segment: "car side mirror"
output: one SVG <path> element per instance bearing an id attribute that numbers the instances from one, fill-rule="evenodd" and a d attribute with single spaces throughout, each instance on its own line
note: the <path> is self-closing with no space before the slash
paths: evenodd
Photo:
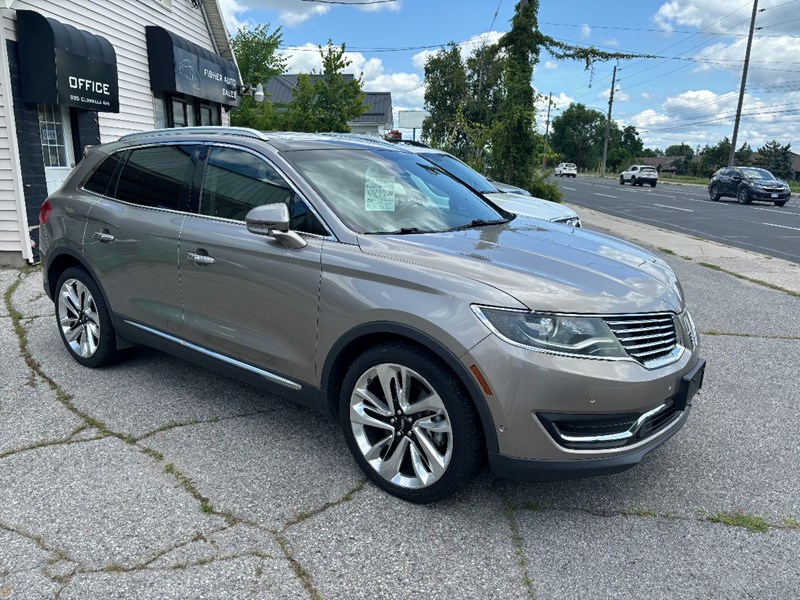
<path id="1" fill-rule="evenodd" d="M 257 235 L 272 237 L 288 248 L 297 249 L 305 247 L 307 243 L 300 235 L 290 229 L 290 215 L 287 205 L 282 204 L 269 204 L 256 207 L 250 210 L 245 217 L 245 221 L 248 231 Z"/>

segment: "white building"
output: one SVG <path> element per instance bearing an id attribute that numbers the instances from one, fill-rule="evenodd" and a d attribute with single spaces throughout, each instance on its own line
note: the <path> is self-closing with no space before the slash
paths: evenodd
<path id="1" fill-rule="evenodd" d="M 0 0 L 2 59 L 0 63 L 0 264 L 19 264 L 38 261 L 38 210 L 45 197 L 59 187 L 87 146 L 112 141 L 125 134 L 161 127 L 228 124 L 227 110 L 239 104 L 240 78 L 217 0 Z"/>

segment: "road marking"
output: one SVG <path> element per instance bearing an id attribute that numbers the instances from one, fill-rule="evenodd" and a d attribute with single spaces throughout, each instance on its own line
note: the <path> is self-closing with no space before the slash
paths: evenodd
<path id="1" fill-rule="evenodd" d="M 762 225 L 766 225 L 780 228 L 793 230 L 800 231 L 800 228 L 781 225 L 768 223 L 762 223 Z"/>
<path id="2" fill-rule="evenodd" d="M 576 188 L 566 187 L 568 186 L 563 186 L 563 189 L 571 190 L 572 191 L 576 191 Z"/>
<path id="3" fill-rule="evenodd" d="M 594 192 L 594 195 L 602 196 L 604 197 L 613 198 L 617 199 L 618 197 L 617 196 L 605 194 Z"/>
<path id="4" fill-rule="evenodd" d="M 693 210 L 682 208 L 653 203 L 654 206 L 658 206 L 664 208 L 672 209 L 687 212 L 694 212 Z"/>

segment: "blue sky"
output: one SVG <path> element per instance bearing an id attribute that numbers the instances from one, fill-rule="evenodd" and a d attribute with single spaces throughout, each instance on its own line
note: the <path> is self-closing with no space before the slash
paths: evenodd
<path id="1" fill-rule="evenodd" d="M 646 0 L 606 2 L 587 0 L 541 0 L 540 30 L 559 39 L 624 51 L 657 55 L 664 58 L 620 61 L 613 117 L 622 123 L 636 125 L 647 145 L 657 147 L 684 142 L 694 146 L 712 143 L 731 133 L 753 0 Z M 268 23 L 282 26 L 290 72 L 308 71 L 319 66 L 316 46 L 330 40 L 348 45 L 354 74 L 362 73 L 367 91 L 392 91 L 395 110 L 423 108 L 424 99 L 423 65 L 427 55 L 450 40 L 460 44 L 465 55 L 485 39 L 496 40 L 509 26 L 515 0 L 399 0 L 364 6 L 346 6 L 299 0 L 219 0 L 232 30 L 243 24 Z M 739 140 L 757 146 L 774 137 L 800 153 L 800 0 L 760 0 L 756 37 L 754 41 Z M 613 63 L 598 63 L 590 73 L 579 63 L 555 60 L 544 52 L 533 79 L 534 87 L 545 95 L 552 91 L 557 114 L 575 100 L 606 111 Z M 544 100 L 539 125 L 544 128 Z"/>

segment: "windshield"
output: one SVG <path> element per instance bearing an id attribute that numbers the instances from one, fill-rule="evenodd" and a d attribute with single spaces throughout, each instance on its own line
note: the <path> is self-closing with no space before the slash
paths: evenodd
<path id="1" fill-rule="evenodd" d="M 764 169 L 756 168 L 740 168 L 744 176 L 749 179 L 758 179 L 775 180 L 775 177 L 768 171 Z"/>
<path id="2" fill-rule="evenodd" d="M 488 179 L 464 163 L 449 154 L 439 153 L 420 153 L 419 155 L 431 162 L 432 162 L 464 183 L 468 185 L 480 193 L 496 193 L 498 190 L 491 183 Z"/>
<path id="3" fill-rule="evenodd" d="M 507 221 L 505 216 L 463 185 L 434 165 L 414 154 L 386 149 L 337 149 L 283 152 L 283 156 L 297 169 L 348 227 L 360 233 L 419 233 L 434 232 Z"/>

